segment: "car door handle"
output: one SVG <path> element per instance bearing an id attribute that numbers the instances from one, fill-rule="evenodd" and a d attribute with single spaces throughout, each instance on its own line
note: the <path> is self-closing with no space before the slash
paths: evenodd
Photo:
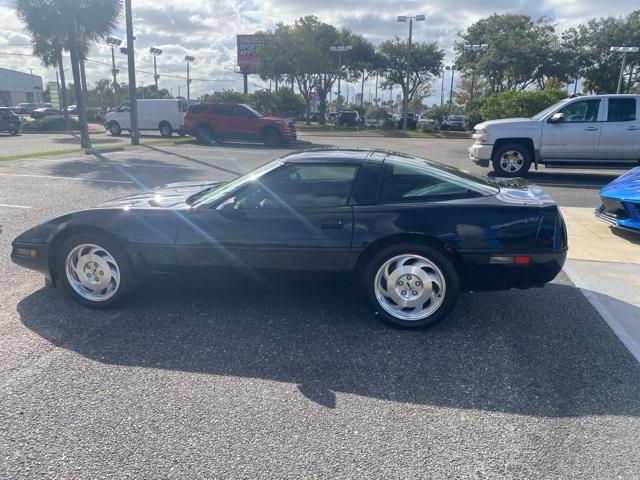
<path id="1" fill-rule="evenodd" d="M 640 126 L 634 125 L 635 126 L 631 126 L 627 127 L 627 130 L 640 130 Z"/>
<path id="2" fill-rule="evenodd" d="M 326 229 L 339 229 L 343 228 L 344 224 L 342 220 L 337 220 L 339 221 L 327 222 L 321 222 L 321 228 Z"/>
<path id="3" fill-rule="evenodd" d="M 598 130 L 598 127 L 587 127 L 583 130 L 590 131 L 594 131 Z"/>

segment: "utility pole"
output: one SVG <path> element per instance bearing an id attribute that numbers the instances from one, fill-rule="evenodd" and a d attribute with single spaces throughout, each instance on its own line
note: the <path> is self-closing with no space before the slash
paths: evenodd
<path id="1" fill-rule="evenodd" d="M 623 80 L 624 76 L 624 70 L 626 65 L 627 53 L 637 53 L 640 49 L 640 47 L 610 47 L 610 52 L 619 52 L 623 53 L 623 57 L 618 81 L 617 90 L 617 94 L 621 94 Z"/>
<path id="2" fill-rule="evenodd" d="M 128 73 L 128 84 L 129 100 L 130 114 L 131 136 L 131 145 L 139 145 L 139 138 L 136 90 L 135 68 L 134 47 L 134 40 L 132 20 L 132 13 L 131 0 L 125 0 L 126 31 L 127 41 Z"/>
<path id="3" fill-rule="evenodd" d="M 403 114 L 403 129 L 407 130 L 408 118 L 408 107 L 410 90 L 411 60 L 412 32 L 412 26 L 413 20 L 418 21 L 424 21 L 426 17 L 423 15 L 418 15 L 414 16 L 397 16 L 397 22 L 407 22 L 409 19 L 409 29 L 408 46 L 406 60 L 406 80 L 404 92 L 403 106 L 402 110 Z"/>
<path id="4" fill-rule="evenodd" d="M 378 103 L 378 72 L 376 72 L 375 87 L 375 95 L 374 100 L 376 107 Z"/>
<path id="5" fill-rule="evenodd" d="M 120 47 L 122 43 L 122 40 L 112 37 L 107 37 L 106 40 L 107 45 L 111 46 L 112 68 L 111 72 L 113 79 L 114 98 L 117 91 L 117 73 L 119 73 L 118 69 L 116 69 L 115 60 L 115 47 Z"/>
<path id="6" fill-rule="evenodd" d="M 190 98 L 190 85 L 191 81 L 190 76 L 190 63 L 194 61 L 195 61 L 195 57 L 186 55 L 184 58 L 187 65 L 187 99 L 189 102 Z"/>
<path id="7" fill-rule="evenodd" d="M 446 70 L 451 70 L 451 78 L 450 95 L 449 102 L 448 115 L 451 115 L 452 111 L 452 97 L 453 95 L 454 81 L 455 65 L 451 65 L 453 66 L 448 66 L 447 65 Z"/>

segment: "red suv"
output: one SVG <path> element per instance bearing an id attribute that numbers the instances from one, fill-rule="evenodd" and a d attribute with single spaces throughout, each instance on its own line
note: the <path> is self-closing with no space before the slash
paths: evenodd
<path id="1" fill-rule="evenodd" d="M 286 119 L 281 118 L 264 116 L 247 105 L 232 103 L 203 103 L 190 106 L 184 118 L 184 129 L 186 133 L 197 138 L 200 143 L 208 143 L 228 139 L 250 140 L 259 141 L 270 146 L 277 146 L 296 139 L 296 132 L 294 124 Z"/>

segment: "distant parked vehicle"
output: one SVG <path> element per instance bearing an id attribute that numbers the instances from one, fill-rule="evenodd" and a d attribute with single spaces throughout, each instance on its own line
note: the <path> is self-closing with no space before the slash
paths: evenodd
<path id="1" fill-rule="evenodd" d="M 137 100 L 138 128 L 141 131 L 159 131 L 162 136 L 169 137 L 175 132 L 179 134 L 183 133 L 184 116 L 188 106 L 187 100 L 178 99 L 150 99 L 146 100 Z M 106 113 L 105 118 L 105 128 L 110 134 L 115 136 L 120 135 L 124 131 L 130 131 L 131 127 L 130 118 L 130 106 L 128 101 L 124 101 L 115 111 Z"/>
<path id="2" fill-rule="evenodd" d="M 271 117 L 266 117 L 245 104 L 226 103 L 204 103 L 192 106 L 185 117 L 184 124 L 185 132 L 197 138 L 199 142 L 205 144 L 226 139 L 258 141 L 270 146 L 277 146 L 296 139 L 296 131 L 294 123 L 285 118 Z"/>
<path id="3" fill-rule="evenodd" d="M 415 130 L 417 125 L 416 113 L 408 112 L 407 115 L 407 129 L 411 130 Z M 402 115 L 398 115 L 397 126 L 399 129 L 403 128 L 404 124 Z"/>
<path id="4" fill-rule="evenodd" d="M 39 107 L 37 104 L 33 103 L 20 103 L 16 105 L 17 106 L 10 108 L 17 114 L 31 114 L 33 111 Z"/>
<path id="5" fill-rule="evenodd" d="M 11 135 L 15 135 L 19 132 L 20 126 L 20 117 L 16 114 L 9 108 L 0 108 L 0 131 L 6 131 Z"/>
<path id="6" fill-rule="evenodd" d="M 75 115 L 77 114 L 77 107 L 75 104 L 67 107 L 66 110 L 68 114 Z"/>
<path id="7" fill-rule="evenodd" d="M 474 143 L 469 149 L 470 158 L 477 164 L 488 167 L 491 162 L 497 175 L 503 177 L 524 177 L 532 164 L 537 168 L 541 164 L 547 167 L 579 168 L 590 167 L 611 168 L 637 166 L 640 160 L 640 95 L 617 95 L 592 95 L 565 99 L 529 118 L 517 118 L 486 121 L 475 126 Z"/>
<path id="8" fill-rule="evenodd" d="M 435 130 L 436 126 L 436 121 L 433 119 L 428 118 L 426 115 L 420 115 L 418 119 L 418 128 L 422 130 Z"/>
<path id="9" fill-rule="evenodd" d="M 464 125 L 464 116 L 460 115 L 451 115 L 446 117 L 443 121 L 442 128 L 444 130 L 448 130 L 463 131 L 465 130 Z"/>
<path id="10" fill-rule="evenodd" d="M 338 112 L 329 112 L 327 115 L 327 120 L 330 122 L 335 123 L 337 119 L 338 115 Z"/>
<path id="11" fill-rule="evenodd" d="M 360 122 L 360 117 L 358 111 L 340 111 L 337 116 L 335 123 L 340 126 L 351 126 L 349 127 L 357 126 Z"/>
<path id="12" fill-rule="evenodd" d="M 32 119 L 38 119 L 47 117 L 58 116 L 62 115 L 61 111 L 57 109 L 50 107 L 43 107 L 34 110 L 31 114 Z"/>
<path id="13" fill-rule="evenodd" d="M 614 227 L 632 231 L 640 234 L 640 167 L 636 167 L 611 182 L 602 188 L 599 193 L 602 203 L 602 205 L 595 211 L 596 217 Z"/>

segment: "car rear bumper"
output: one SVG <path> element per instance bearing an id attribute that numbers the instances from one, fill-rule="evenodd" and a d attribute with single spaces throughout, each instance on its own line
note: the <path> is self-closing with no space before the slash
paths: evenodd
<path id="1" fill-rule="evenodd" d="M 492 155 L 493 145 L 473 144 L 468 150 L 469 158 L 476 163 L 482 166 L 488 166 Z"/>
<path id="2" fill-rule="evenodd" d="M 552 252 L 516 252 L 472 253 L 460 254 L 465 264 L 462 282 L 466 290 L 477 291 L 487 291 L 514 288 L 521 288 L 540 287 L 554 279 L 562 269 L 566 259 L 568 248 Z M 517 257 L 521 258 L 526 257 L 530 260 L 525 264 L 510 263 L 504 260 Z"/>
<path id="3" fill-rule="evenodd" d="M 16 264 L 23 267 L 40 272 L 45 274 L 48 280 L 51 280 L 48 258 L 49 248 L 47 244 L 38 244 L 18 242 L 14 241 L 12 245 L 11 260 Z"/>

